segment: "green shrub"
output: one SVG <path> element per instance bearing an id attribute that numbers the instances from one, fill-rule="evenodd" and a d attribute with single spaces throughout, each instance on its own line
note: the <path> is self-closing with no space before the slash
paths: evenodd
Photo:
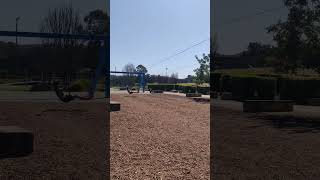
<path id="1" fill-rule="evenodd" d="M 194 84 L 148 84 L 148 88 L 154 90 L 159 90 L 168 91 L 177 90 L 181 92 L 182 93 L 195 93 L 196 91 L 196 85 Z M 198 86 L 198 92 L 202 94 L 210 94 L 210 87 L 206 86 Z"/>
<path id="2" fill-rule="evenodd" d="M 179 88 L 178 90 L 183 93 L 195 93 L 196 91 L 196 87 L 190 86 L 179 85 L 178 89 Z"/>
<path id="3" fill-rule="evenodd" d="M 315 76 L 310 76 L 308 77 L 299 75 L 287 74 L 277 74 L 269 72 L 248 72 L 248 70 L 226 70 L 212 73 L 211 85 L 213 83 L 213 90 L 221 89 L 223 91 L 228 92 L 232 92 L 234 99 L 238 100 L 259 98 L 260 99 L 273 99 L 274 97 L 276 88 L 280 94 L 280 98 L 284 100 L 294 100 L 297 104 L 302 104 L 306 103 L 306 100 L 310 98 L 320 98 L 320 78 Z M 256 92 L 257 97 L 254 96 Z"/>
<path id="4" fill-rule="evenodd" d="M 198 87 L 198 93 L 205 95 L 210 95 L 210 87 Z"/>
<path id="5" fill-rule="evenodd" d="M 220 91 L 220 87 L 221 89 L 220 85 L 221 73 L 212 73 L 211 75 L 210 82 L 210 86 L 211 86 L 213 91 Z"/>
<path id="6" fill-rule="evenodd" d="M 276 85 L 276 78 L 262 77 L 259 77 L 255 78 L 255 89 L 257 92 L 259 100 L 260 99 L 267 100 L 274 99 L 275 95 Z"/>
<path id="7" fill-rule="evenodd" d="M 274 78 L 259 77 L 249 76 L 239 76 L 235 77 L 232 77 L 232 93 L 233 99 L 243 101 L 241 100 L 256 99 L 265 99 L 265 100 L 274 98 L 275 85 L 275 81 L 276 82 Z"/>
<path id="8" fill-rule="evenodd" d="M 221 83 L 221 87 L 219 86 L 222 92 L 231 92 L 232 90 L 232 79 L 230 75 L 223 75 L 221 78 L 220 82 L 218 83 Z"/>
<path id="9" fill-rule="evenodd" d="M 71 84 L 70 88 L 69 86 L 69 91 L 77 92 L 86 91 L 90 88 L 90 81 L 85 79 L 80 79 Z"/>
<path id="10" fill-rule="evenodd" d="M 157 90 L 170 91 L 175 89 L 178 85 L 172 84 L 148 84 L 148 89 Z"/>
<path id="11" fill-rule="evenodd" d="M 280 81 L 280 98 L 286 100 L 294 100 L 299 104 L 305 104 L 307 99 L 311 98 L 320 97 L 320 80 L 314 79 L 296 79 L 282 78 Z"/>
<path id="12" fill-rule="evenodd" d="M 255 81 L 255 78 L 249 77 L 232 77 L 231 80 L 232 88 L 231 93 L 232 91 L 232 98 L 236 100 L 252 99 L 254 96 L 254 94 L 255 90 L 253 85 Z"/>

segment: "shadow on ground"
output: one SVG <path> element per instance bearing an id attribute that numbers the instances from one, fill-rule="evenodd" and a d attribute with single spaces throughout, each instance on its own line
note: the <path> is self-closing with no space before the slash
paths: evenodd
<path id="1" fill-rule="evenodd" d="M 320 133 L 320 120 L 319 118 L 309 117 L 301 117 L 290 115 L 268 115 L 270 114 L 264 115 L 259 114 L 254 116 L 255 119 L 263 120 L 263 124 L 271 126 L 282 130 L 287 131 L 290 133 Z M 249 128 L 256 128 L 261 126 L 253 126 Z"/>

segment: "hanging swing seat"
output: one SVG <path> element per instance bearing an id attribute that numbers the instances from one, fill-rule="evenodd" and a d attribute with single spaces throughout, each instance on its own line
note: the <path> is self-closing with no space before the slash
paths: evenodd
<path id="1" fill-rule="evenodd" d="M 131 88 L 127 87 L 127 91 L 129 94 L 138 93 L 139 93 L 139 88 L 135 89 L 137 88 Z"/>
<path id="2" fill-rule="evenodd" d="M 65 94 L 64 92 L 64 88 L 60 88 L 59 86 L 59 83 L 60 82 L 56 81 L 53 83 L 53 87 L 56 94 L 60 100 L 64 102 L 68 102 L 72 101 L 76 99 L 83 100 L 91 100 L 93 98 L 93 94 L 89 92 L 87 96 L 71 95 L 69 90 L 68 94 Z"/>

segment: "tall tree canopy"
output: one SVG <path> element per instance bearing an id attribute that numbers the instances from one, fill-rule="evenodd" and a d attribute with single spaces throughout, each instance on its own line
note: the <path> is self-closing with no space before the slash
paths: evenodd
<path id="1" fill-rule="evenodd" d="M 86 22 L 86 28 L 87 32 L 93 33 L 96 34 L 109 34 L 110 30 L 110 18 L 108 13 L 98 9 L 93 11 L 91 11 L 84 19 L 85 24 Z"/>
<path id="2" fill-rule="evenodd" d="M 146 67 L 140 64 L 140 65 L 137 66 L 136 69 L 137 72 L 146 73 L 148 72 Z"/>
<path id="3" fill-rule="evenodd" d="M 136 68 L 135 67 L 132 63 L 130 63 L 126 64 L 123 68 L 123 71 L 126 72 L 136 72 Z"/>
<path id="4" fill-rule="evenodd" d="M 198 58 L 198 56 L 195 56 L 195 57 L 198 62 L 200 66 L 200 67 L 194 70 L 194 71 L 196 74 L 196 82 L 197 84 L 208 83 L 210 78 L 210 55 L 203 54 L 203 56 L 202 58 Z"/>
<path id="5" fill-rule="evenodd" d="M 267 31 L 273 35 L 273 38 L 277 44 L 278 50 L 278 58 L 282 60 L 283 71 L 295 70 L 298 66 L 305 59 L 305 55 L 310 53 L 313 49 L 319 49 L 320 45 L 320 0 L 285 0 L 284 3 L 289 11 L 288 16 L 286 21 L 282 21 L 280 20 L 275 24 L 267 28 Z"/>
<path id="6" fill-rule="evenodd" d="M 79 34 L 84 32 L 84 29 L 82 21 L 80 15 L 78 11 L 74 9 L 71 3 L 67 4 L 62 7 L 50 9 L 47 15 L 41 23 L 40 26 L 40 32 L 51 33 L 72 34 Z M 66 47 L 73 47 L 79 45 L 81 41 L 77 40 L 69 39 L 44 39 L 44 44 L 50 45 L 52 46 L 65 48 Z"/>

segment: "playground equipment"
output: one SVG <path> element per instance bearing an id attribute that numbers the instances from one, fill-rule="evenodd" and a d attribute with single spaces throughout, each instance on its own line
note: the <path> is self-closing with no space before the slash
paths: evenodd
<path id="1" fill-rule="evenodd" d="M 128 86 L 126 89 L 129 94 L 138 93 L 139 93 L 139 87 L 138 89 L 132 88 L 130 90 Z"/>
<path id="2" fill-rule="evenodd" d="M 126 89 L 129 94 L 137 93 L 141 92 L 140 91 L 141 88 L 144 93 L 145 91 L 145 73 L 137 72 L 131 72 L 115 71 L 110 71 L 110 73 L 119 74 L 136 75 L 138 75 L 139 81 L 139 87 L 137 89 L 131 88 L 127 85 L 126 84 Z"/>
<path id="3" fill-rule="evenodd" d="M 104 35 L 76 34 L 43 33 L 25 32 L 4 31 L 0 31 L 0 37 L 18 37 L 35 38 L 58 39 L 67 39 L 88 41 L 91 40 L 96 41 L 100 41 L 99 54 L 99 60 L 98 65 L 95 71 L 94 77 L 92 78 L 90 87 L 86 96 L 75 95 L 71 95 L 70 91 L 66 95 L 66 90 L 60 87 L 60 81 L 54 81 L 53 83 L 54 89 L 58 98 L 64 102 L 69 102 L 75 99 L 86 100 L 90 100 L 94 98 L 94 95 L 98 81 L 98 79 L 103 69 L 105 69 L 107 73 L 105 75 L 105 97 L 106 99 L 110 98 L 109 71 L 109 41 L 109 37 Z M 23 156 L 28 155 L 33 152 L 33 145 L 34 137 L 33 132 L 24 129 L 19 127 L 11 126 L 0 126 L 0 158 Z M 119 103 L 114 104 L 108 104 L 109 111 L 117 110 L 121 107 Z M 111 105 L 116 105 L 114 107 Z"/>
<path id="4" fill-rule="evenodd" d="M 4 31 L 0 31 L 0 36 L 13 37 L 19 37 L 38 38 L 61 39 L 65 39 L 82 40 L 87 41 L 91 40 L 100 41 L 101 45 L 99 48 L 99 62 L 95 72 L 95 74 L 91 82 L 90 87 L 86 96 L 75 95 L 71 95 L 70 90 L 66 95 L 66 89 L 59 86 L 61 82 L 57 81 L 53 82 L 54 89 L 58 98 L 64 102 L 69 102 L 76 99 L 83 100 L 90 100 L 94 98 L 94 93 L 95 93 L 98 80 L 104 67 L 106 70 L 106 72 L 109 72 L 110 67 L 109 66 L 109 37 L 102 35 L 78 34 L 70 34 L 48 33 L 44 33 L 24 32 Z M 110 98 L 109 74 L 109 73 L 105 73 L 105 98 Z"/>

